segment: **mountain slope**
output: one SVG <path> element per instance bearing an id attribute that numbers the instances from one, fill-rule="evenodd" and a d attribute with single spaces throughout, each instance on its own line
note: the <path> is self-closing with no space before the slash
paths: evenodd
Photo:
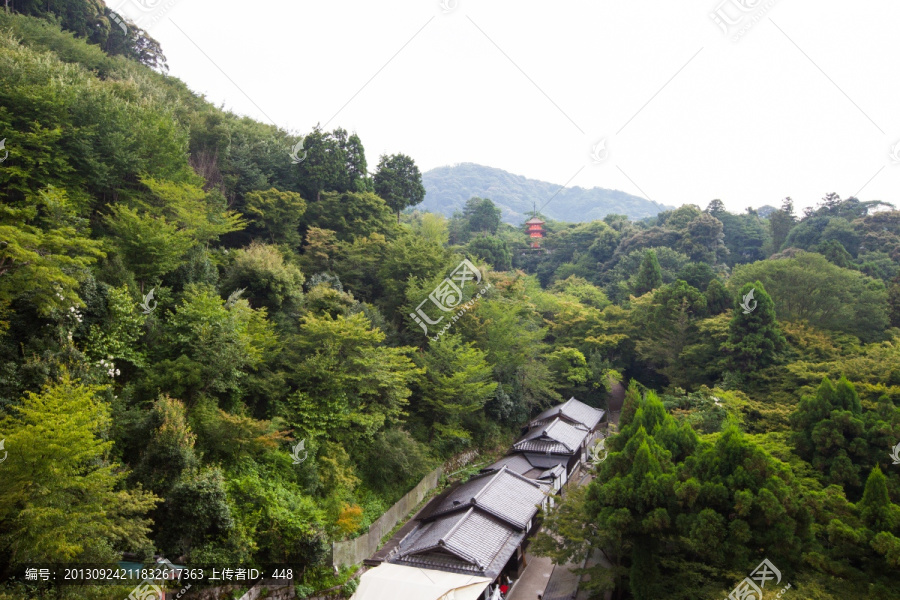
<path id="1" fill-rule="evenodd" d="M 502 209 L 504 222 L 516 225 L 525 221 L 535 205 L 540 208 L 553 198 L 541 212 L 552 219 L 571 222 L 583 222 L 601 219 L 609 213 L 624 214 L 633 219 L 645 218 L 672 207 L 631 195 L 621 191 L 598 188 L 585 189 L 577 186 L 559 191 L 559 185 L 512 174 L 500 169 L 469 163 L 463 163 L 458 165 L 435 168 L 423 174 L 423 182 L 426 189 L 426 197 L 421 207 L 426 210 L 450 216 L 454 211 L 461 210 L 467 200 L 474 196 L 490 199 Z"/>

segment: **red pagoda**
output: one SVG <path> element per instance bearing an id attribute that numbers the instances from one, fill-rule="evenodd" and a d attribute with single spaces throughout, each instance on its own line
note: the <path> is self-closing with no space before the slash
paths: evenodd
<path id="1" fill-rule="evenodd" d="M 528 234 L 533 240 L 531 244 L 532 248 L 539 248 L 539 239 L 544 238 L 544 233 L 543 226 L 545 222 L 535 216 L 526 222 L 526 229 Z"/>

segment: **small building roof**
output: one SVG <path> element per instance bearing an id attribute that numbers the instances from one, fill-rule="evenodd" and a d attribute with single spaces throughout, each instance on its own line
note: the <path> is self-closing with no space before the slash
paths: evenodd
<path id="1" fill-rule="evenodd" d="M 454 572 L 478 574 L 495 578 L 524 537 L 527 532 L 517 530 L 500 520 L 471 507 L 463 513 L 451 513 L 424 524 L 401 544 L 399 555 L 390 562 L 428 568 L 446 569 Z"/>
<path id="2" fill-rule="evenodd" d="M 554 480 L 562 476 L 566 471 L 565 467 L 561 464 L 557 464 L 552 467 L 544 471 L 540 474 L 539 479 L 549 479 Z"/>
<path id="3" fill-rule="evenodd" d="M 559 456 L 549 455 L 545 453 L 532 453 L 526 452 L 523 454 L 528 460 L 528 461 L 537 467 L 545 470 L 550 469 L 557 465 L 566 465 L 568 460 Z"/>
<path id="4" fill-rule="evenodd" d="M 546 487 L 503 466 L 497 471 L 480 474 L 454 489 L 437 504 L 423 520 L 429 520 L 448 513 L 472 507 L 478 508 L 518 529 L 524 529 L 537 512 L 546 491 Z"/>
<path id="5" fill-rule="evenodd" d="M 482 469 L 482 472 L 496 471 L 505 466 L 511 471 L 530 479 L 551 482 L 565 472 L 564 464 L 566 459 L 558 456 L 549 458 L 544 456 L 527 455 L 522 453 L 516 453 L 502 458 L 496 462 Z"/>
<path id="6" fill-rule="evenodd" d="M 593 430 L 600 422 L 605 414 L 604 410 L 592 407 L 572 397 L 567 402 L 550 408 L 544 411 L 530 421 L 529 427 L 533 427 L 541 424 L 555 417 L 559 417 L 568 422 L 574 424 L 580 424 L 586 426 L 589 430 Z"/>
<path id="7" fill-rule="evenodd" d="M 543 224 L 546 222 L 536 217 L 533 217 L 527 221 L 526 220 L 526 224 Z"/>
<path id="8" fill-rule="evenodd" d="M 387 559 L 389 563 L 461 573 L 496 577 L 525 538 L 528 526 L 551 488 L 513 472 L 504 465 L 498 470 L 478 475 L 436 499 L 419 520 L 414 529 L 400 541 L 394 555 Z"/>
<path id="9" fill-rule="evenodd" d="M 532 429 L 512 446 L 516 451 L 562 454 L 569 455 L 576 454 L 580 446 L 589 434 L 589 430 L 586 426 L 579 424 L 573 425 L 557 417 L 542 423 Z"/>

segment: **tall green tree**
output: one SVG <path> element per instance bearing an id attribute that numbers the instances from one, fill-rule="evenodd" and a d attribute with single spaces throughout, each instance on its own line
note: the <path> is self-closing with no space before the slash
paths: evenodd
<path id="1" fill-rule="evenodd" d="M 304 198 L 319 200 L 320 194 L 327 191 L 341 193 L 365 191 L 361 179 L 366 174 L 366 165 L 359 138 L 354 135 L 348 138 L 346 131 L 340 128 L 327 133 L 318 126 L 302 139 L 302 150 L 298 149 L 298 157 L 304 157 L 297 166 L 300 191 Z"/>
<path id="2" fill-rule="evenodd" d="M 137 199 L 134 204 L 139 208 L 146 209 L 150 215 L 166 218 L 191 236 L 195 243 L 206 245 L 225 234 L 241 230 L 246 226 L 246 222 L 240 214 L 228 208 L 227 201 L 221 192 L 215 189 L 207 191 L 203 189 L 201 181 L 173 181 L 142 176 L 141 183 L 150 191 L 150 195 Z"/>
<path id="3" fill-rule="evenodd" d="M 644 252 L 644 256 L 635 279 L 633 289 L 635 295 L 640 296 L 662 285 L 662 274 L 655 250 L 648 249 Z"/>
<path id="4" fill-rule="evenodd" d="M 678 250 L 682 251 L 696 261 L 703 261 L 712 264 L 716 264 L 729 253 L 724 243 L 723 225 L 721 221 L 710 214 L 701 213 L 686 225 L 684 234 L 679 244 Z"/>
<path id="5" fill-rule="evenodd" d="M 102 322 L 91 324 L 85 344 L 85 352 L 92 359 L 96 361 L 103 359 L 117 361 L 121 359 L 140 367 L 145 365 L 145 354 L 142 350 L 139 341 L 144 332 L 142 328 L 146 321 L 146 316 L 138 312 L 137 305 L 126 287 L 109 287 L 106 291 L 106 317 Z"/>
<path id="6" fill-rule="evenodd" d="M 180 527 L 166 527 L 160 537 L 160 546 L 169 554 L 176 556 L 183 555 L 199 563 L 212 560 L 235 561 L 245 561 L 250 558 L 245 539 L 236 544 L 229 544 L 229 538 L 233 539 L 237 533 L 233 510 L 228 501 L 223 471 L 218 468 L 205 467 L 200 469 L 183 472 L 160 509 L 164 519 L 171 523 L 179 523 Z"/>
<path id="7" fill-rule="evenodd" d="M 848 498 L 857 499 L 862 497 L 864 473 L 886 461 L 885 447 L 890 447 L 900 425 L 900 411 L 881 401 L 876 410 L 863 410 L 856 386 L 843 375 L 835 384 L 827 377 L 823 378 L 815 393 L 803 395 L 790 417 L 793 432 L 790 438 L 798 455 L 812 465 L 822 482 L 842 486 Z"/>
<path id="8" fill-rule="evenodd" d="M 812 508 L 804 499 L 803 480 L 794 476 L 789 466 L 767 454 L 731 423 L 713 440 L 701 440 L 687 423 L 678 424 L 652 392 L 640 400 L 632 420 L 607 440 L 608 455 L 582 501 L 576 494 L 574 507 L 563 504 L 547 522 L 549 532 L 538 534 L 533 549 L 558 558 L 589 555 L 591 548 L 600 548 L 610 563 L 590 570 L 592 590 L 627 590 L 634 598 L 692 598 L 719 597 L 724 586 L 734 587 L 734 571 L 745 572 L 760 551 L 787 573 L 801 562 L 799 556 L 811 543 Z M 839 506 L 839 495 L 830 501 L 832 506 Z"/>
<path id="9" fill-rule="evenodd" d="M 891 284 L 888 288 L 888 316 L 891 327 L 900 327 L 900 276 L 894 278 Z"/>
<path id="10" fill-rule="evenodd" d="M 826 377 L 821 382 L 814 394 L 802 396 L 797 406 L 797 410 L 791 415 L 791 423 L 795 431 L 793 439 L 797 453 L 811 463 L 817 446 L 813 436 L 815 427 L 829 418 L 834 407 L 834 401 L 836 393 L 833 385 L 830 379 Z"/>
<path id="11" fill-rule="evenodd" d="M 588 383 L 592 375 L 585 356 L 579 349 L 563 346 L 548 355 L 547 359 L 548 365 L 557 379 L 557 388 L 563 396 L 585 398 L 589 388 Z"/>
<path id="12" fill-rule="evenodd" d="M 744 284 L 735 300 L 729 330 L 729 337 L 722 349 L 727 353 L 730 367 L 744 373 L 750 373 L 775 363 L 779 352 L 785 347 L 786 341 L 777 322 L 774 303 L 761 282 L 757 282 Z M 744 307 L 753 308 L 749 313 Z M 745 305 L 740 304 L 746 301 Z"/>
<path id="13" fill-rule="evenodd" d="M 422 183 L 421 173 L 412 158 L 403 154 L 381 155 L 376 172 L 373 178 L 375 193 L 385 200 L 388 206 L 396 213 L 399 222 L 400 212 L 407 207 L 417 205 L 425 199 L 425 189 Z"/>
<path id="14" fill-rule="evenodd" d="M 160 396 L 154 404 L 148 424 L 150 437 L 142 451 L 133 474 L 136 480 L 141 482 L 150 490 L 159 495 L 164 497 L 185 471 L 191 471 L 199 467 L 199 458 L 195 450 L 196 435 L 192 432 L 188 423 L 184 403 L 166 396 Z"/>
<path id="15" fill-rule="evenodd" d="M 397 230 L 398 225 L 393 220 L 391 210 L 382 198 L 370 192 L 360 193 L 352 192 L 346 193 L 322 192 L 315 202 L 310 203 L 303 219 L 304 225 L 310 228 L 314 227 L 334 231 L 339 239 L 348 241 L 358 237 L 370 236 L 374 233 L 385 235 L 393 235 Z"/>
<path id="16" fill-rule="evenodd" d="M 627 387 L 625 396 L 619 419 L 619 429 L 631 424 L 642 399 L 642 395 L 637 381 L 632 379 Z"/>
<path id="17" fill-rule="evenodd" d="M 364 148 L 361 140 L 356 133 L 348 134 L 343 128 L 335 130 L 334 135 L 345 157 L 345 169 L 347 176 L 349 191 L 364 192 L 370 192 L 374 191 L 368 172 Z"/>
<path id="18" fill-rule="evenodd" d="M 768 219 L 771 238 L 771 245 L 768 250 L 770 255 L 779 252 L 782 248 L 791 230 L 797 222 L 794 213 L 793 200 L 787 196 L 782 202 L 781 208 L 770 214 Z"/>
<path id="19" fill-rule="evenodd" d="M 872 471 L 866 481 L 864 494 L 858 506 L 862 520 L 866 525 L 875 532 L 885 531 L 895 533 L 900 525 L 900 508 L 891 502 L 886 483 L 886 478 L 877 465 Z"/>
<path id="20" fill-rule="evenodd" d="M 512 255 L 505 240 L 493 236 L 475 237 L 470 241 L 467 247 L 469 252 L 492 265 L 496 271 L 506 271 L 512 269 Z"/>
<path id="21" fill-rule="evenodd" d="M 689 385 L 689 379 L 683 354 L 687 347 L 696 341 L 698 320 L 706 315 L 706 298 L 695 288 L 681 280 L 660 287 L 650 295 L 636 299 L 632 316 L 635 345 L 638 355 L 668 377 L 674 385 Z"/>
<path id="22" fill-rule="evenodd" d="M 417 305 L 447 276 L 458 263 L 459 258 L 452 258 L 446 249 L 419 236 L 406 234 L 400 237 L 385 248 L 379 260 L 377 274 L 382 292 L 382 297 L 378 304 L 387 315 L 395 319 L 404 318 L 415 309 L 402 311 L 398 310 L 405 300 L 412 301 Z M 424 285 L 428 288 L 424 293 L 420 292 L 417 284 Z M 470 291 L 463 292 L 471 295 Z"/>
<path id="23" fill-rule="evenodd" d="M 487 362 L 485 353 L 478 349 L 471 343 L 464 343 L 458 335 L 448 333 L 431 343 L 426 351 L 420 355 L 417 364 L 424 369 L 425 375 L 416 386 L 422 393 L 416 407 L 421 417 L 428 425 L 432 439 L 436 436 L 449 440 L 466 441 L 472 436 L 463 426 L 462 416 L 481 410 L 496 390 L 497 384 L 491 380 L 492 372 L 491 365 Z"/>
<path id="24" fill-rule="evenodd" d="M 112 235 L 110 241 L 141 283 L 142 287 L 146 283 L 152 282 L 176 269 L 182 262 L 182 257 L 194 244 L 190 232 L 161 216 L 154 216 L 146 212 L 141 213 L 124 205 L 116 205 L 110 209 L 110 213 L 105 217 L 105 221 Z"/>
<path id="25" fill-rule="evenodd" d="M 253 226 L 254 232 L 265 236 L 272 244 L 283 244 L 292 249 L 299 249 L 302 239 L 299 229 L 302 217 L 306 209 L 306 203 L 299 194 L 270 188 L 266 191 L 252 192 L 245 197 L 246 212 L 253 220 Z"/>
<path id="26" fill-rule="evenodd" d="M 155 348 L 156 359 L 145 385 L 155 392 L 160 391 L 191 401 L 196 400 L 199 394 L 212 394 L 224 399 L 235 400 L 241 396 L 248 373 L 261 364 L 269 352 L 277 346 L 278 339 L 264 309 L 253 310 L 246 299 L 239 298 L 226 303 L 211 287 L 192 284 L 187 287 L 180 303 L 164 328 L 161 344 Z"/>
<path id="27" fill-rule="evenodd" d="M 385 334 L 372 325 L 362 312 L 350 316 L 310 315 L 303 317 L 299 334 L 287 343 L 293 367 L 291 378 L 296 385 L 297 391 L 288 402 L 291 411 L 284 416 L 308 436 L 320 437 L 350 446 L 369 441 L 384 428 L 398 423 L 411 396 L 410 383 L 424 371 L 416 367 L 410 357 L 413 348 L 383 346 Z"/>
<path id="28" fill-rule="evenodd" d="M 60 380 L 49 383 L 38 393 L 29 392 L 18 406 L 0 420 L 8 456 L 2 465 L 3 484 L 0 488 L 0 533 L 1 563 L 44 562 L 72 562 L 110 564 L 118 560 L 124 550 L 151 550 L 152 544 L 148 538 L 150 524 L 145 515 L 158 502 L 158 498 L 140 489 L 123 489 L 121 485 L 128 473 L 108 459 L 113 443 L 105 438 L 111 423 L 110 407 L 98 397 L 99 388 L 85 385 L 65 375 Z"/>
<path id="29" fill-rule="evenodd" d="M 490 199 L 474 197 L 468 200 L 465 205 L 463 211 L 463 215 L 466 220 L 468 231 L 474 233 L 481 232 L 485 232 L 489 234 L 495 234 L 501 223 L 501 211 Z"/>
<path id="30" fill-rule="evenodd" d="M 732 300 L 724 284 L 717 278 L 710 281 L 704 294 L 707 302 L 707 310 L 710 315 L 717 315 L 726 312 L 732 305 Z"/>
<path id="31" fill-rule="evenodd" d="M 253 242 L 246 248 L 235 251 L 233 261 L 225 271 L 221 286 L 224 293 L 229 295 L 244 289 L 242 296 L 248 299 L 252 306 L 265 308 L 272 312 L 284 310 L 297 310 L 303 298 L 302 288 L 305 278 L 299 268 L 285 259 L 279 247 Z"/>
<path id="32" fill-rule="evenodd" d="M 63 190 L 50 188 L 40 192 L 28 201 L 17 206 L 0 202 L 0 309 L 22 295 L 28 295 L 40 314 L 47 315 L 54 309 L 64 309 L 74 304 L 82 305 L 77 292 L 86 269 L 104 254 L 101 243 L 89 238 L 84 220 L 78 219 Z"/>

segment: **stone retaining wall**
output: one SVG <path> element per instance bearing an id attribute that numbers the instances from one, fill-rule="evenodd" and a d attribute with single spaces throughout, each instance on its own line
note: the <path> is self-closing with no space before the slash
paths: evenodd
<path id="1" fill-rule="evenodd" d="M 370 525 L 368 532 L 357 538 L 342 542 L 333 542 L 332 547 L 332 564 L 338 567 L 358 564 L 376 552 L 384 535 L 388 533 L 422 501 L 428 492 L 436 487 L 444 471 L 442 466 L 427 475 L 409 492 L 380 517 Z"/>
<path id="2" fill-rule="evenodd" d="M 478 456 L 478 450 L 471 450 L 455 456 L 442 466 L 427 475 L 409 492 L 373 523 L 365 534 L 353 540 L 332 543 L 332 564 L 337 567 L 359 564 L 378 550 L 382 539 L 424 499 L 428 492 L 435 488 L 444 473 L 451 474 L 467 465 Z"/>

